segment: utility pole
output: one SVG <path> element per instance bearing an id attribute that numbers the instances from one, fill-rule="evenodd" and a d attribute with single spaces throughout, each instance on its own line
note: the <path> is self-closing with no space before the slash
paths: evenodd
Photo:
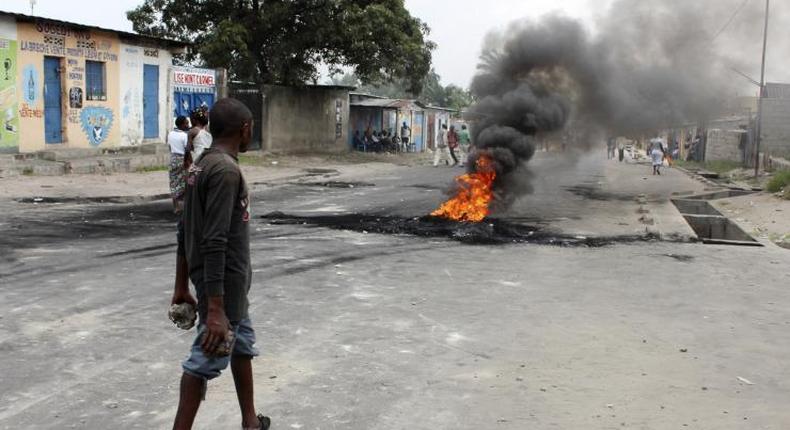
<path id="1" fill-rule="evenodd" d="M 755 141 L 755 178 L 759 177 L 760 159 L 760 147 L 762 131 L 763 100 L 765 91 L 765 70 L 769 16 L 770 0 L 766 0 L 765 16 L 764 39 L 762 54 L 761 74 L 760 85 L 760 90 L 758 102 L 758 106 L 756 130 Z"/>
<path id="2" fill-rule="evenodd" d="M 36 0 L 30 0 L 31 16 L 34 16 L 34 9 L 37 2 Z"/>

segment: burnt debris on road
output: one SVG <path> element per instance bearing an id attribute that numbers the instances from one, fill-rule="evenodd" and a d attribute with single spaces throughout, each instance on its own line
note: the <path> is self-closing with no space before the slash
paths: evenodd
<path id="1" fill-rule="evenodd" d="M 648 233 L 641 235 L 628 235 L 613 237 L 592 237 L 567 235 L 542 229 L 535 226 L 514 223 L 504 219 L 489 218 L 479 222 L 457 222 L 434 216 L 410 217 L 384 216 L 357 214 L 307 216 L 297 216 L 276 212 L 260 216 L 266 222 L 273 225 L 304 225 L 367 233 L 392 234 L 400 234 L 424 237 L 447 238 L 467 244 L 490 245 L 522 243 L 571 247 L 575 246 L 588 247 L 599 247 L 619 243 L 659 241 L 658 235 Z"/>

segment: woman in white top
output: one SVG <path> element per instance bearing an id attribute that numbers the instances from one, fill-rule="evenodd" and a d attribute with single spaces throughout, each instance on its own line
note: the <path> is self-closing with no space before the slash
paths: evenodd
<path id="1" fill-rule="evenodd" d="M 660 169 L 663 163 L 665 153 L 662 141 L 656 138 L 651 140 L 652 148 L 650 154 L 652 161 L 653 175 L 661 175 Z"/>
<path id="2" fill-rule="evenodd" d="M 206 129 L 209 122 L 208 109 L 204 107 L 200 107 L 191 112 L 190 116 L 192 127 L 189 131 L 188 138 L 188 149 L 191 154 L 191 163 L 197 162 L 204 151 L 210 147 L 212 143 L 212 136 Z"/>
<path id="3" fill-rule="evenodd" d="M 180 115 L 175 121 L 175 128 L 167 135 L 167 142 L 170 148 L 169 181 L 170 192 L 173 202 L 175 212 L 179 214 L 183 206 L 183 201 L 185 190 L 186 178 L 185 157 L 188 140 L 187 131 L 189 128 L 189 123 L 186 117 Z"/>

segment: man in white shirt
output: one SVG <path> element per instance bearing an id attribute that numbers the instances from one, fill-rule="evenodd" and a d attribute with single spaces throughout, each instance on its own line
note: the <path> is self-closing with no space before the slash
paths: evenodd
<path id="1" fill-rule="evenodd" d="M 446 161 L 449 166 L 450 162 L 450 154 L 448 146 L 448 134 L 447 125 L 443 124 L 437 139 L 436 146 L 434 153 L 434 167 L 437 167 L 442 160 Z"/>

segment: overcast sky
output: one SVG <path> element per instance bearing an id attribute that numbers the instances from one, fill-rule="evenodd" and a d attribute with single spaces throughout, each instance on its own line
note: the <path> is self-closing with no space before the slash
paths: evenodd
<path id="1" fill-rule="evenodd" d="M 483 38 L 489 30 L 501 28 L 513 20 L 521 18 L 536 18 L 553 11 L 558 11 L 591 24 L 595 17 L 612 0 L 405 0 L 407 7 L 412 14 L 427 23 L 432 29 L 430 37 L 438 46 L 434 54 L 434 67 L 441 77 L 444 84 L 452 83 L 466 87 L 474 74 Z M 102 2 L 101 6 L 91 6 L 91 13 L 86 13 L 85 7 L 75 7 L 73 3 L 60 0 L 37 0 L 35 15 L 113 29 L 131 31 L 131 24 L 126 20 L 125 12 L 139 4 L 142 0 L 112 0 Z M 787 57 L 785 52 L 769 52 L 768 77 L 783 80 L 790 79 L 790 74 L 785 67 L 779 67 L 779 60 Z M 30 13 L 30 0 L 2 0 L 1 10 L 24 13 Z M 748 2 L 747 8 L 760 13 L 760 1 L 755 0 Z M 773 22 L 775 26 L 786 27 L 786 23 Z M 759 39 L 759 27 L 754 36 Z M 755 54 L 755 63 L 759 63 L 759 57 Z M 773 34 L 781 39 L 785 35 Z"/>

